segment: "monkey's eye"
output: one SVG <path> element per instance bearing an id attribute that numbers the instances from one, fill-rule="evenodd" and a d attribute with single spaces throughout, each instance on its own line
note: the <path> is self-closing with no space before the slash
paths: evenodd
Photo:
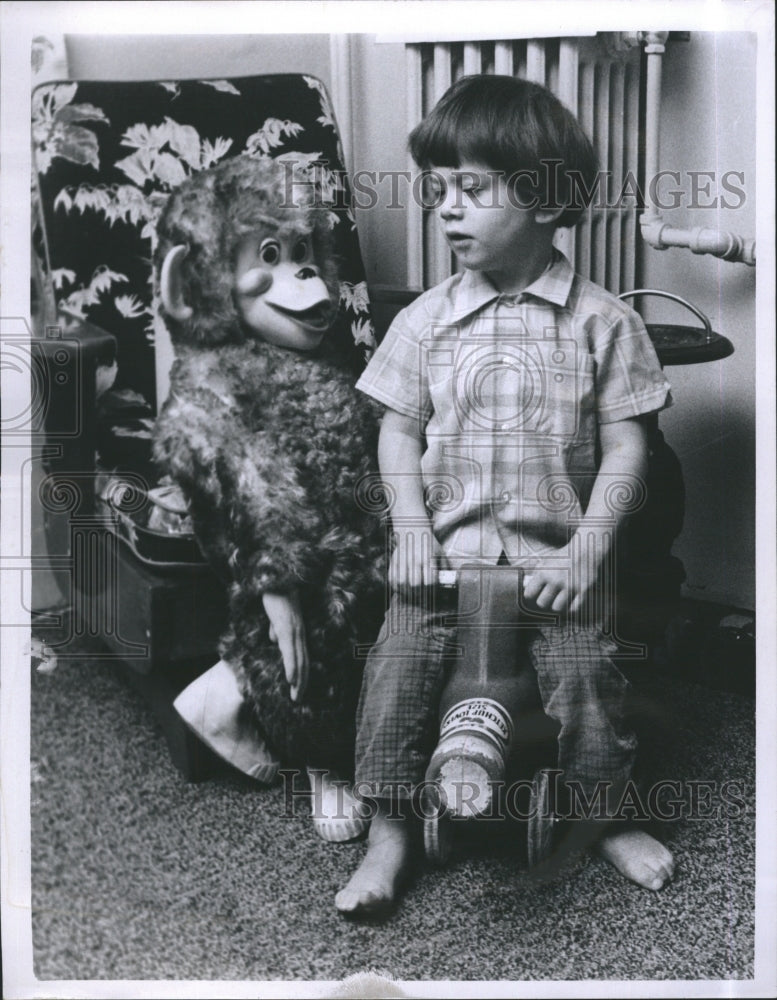
<path id="1" fill-rule="evenodd" d="M 268 265 L 274 265 L 278 263 L 280 259 L 281 251 L 280 245 L 278 241 L 273 239 L 266 239 L 261 244 L 259 252 L 259 257 L 262 262 Z"/>
<path id="2" fill-rule="evenodd" d="M 299 239 L 294 245 L 292 252 L 292 261 L 296 264 L 301 263 L 307 259 L 308 255 L 308 241 L 305 239 Z"/>

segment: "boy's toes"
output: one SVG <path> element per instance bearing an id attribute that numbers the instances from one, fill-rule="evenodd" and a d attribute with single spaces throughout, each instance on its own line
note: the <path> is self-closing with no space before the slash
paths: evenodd
<path id="1" fill-rule="evenodd" d="M 376 916 L 386 913 L 393 904 L 393 898 L 387 895 L 379 888 L 368 888 L 364 886 L 358 889 L 353 889 L 348 886 L 335 895 L 335 905 L 337 910 L 344 915 L 359 916 Z"/>
<path id="2" fill-rule="evenodd" d="M 627 878 L 645 888 L 655 891 L 659 890 L 674 876 L 674 860 L 671 854 L 661 843 L 644 831 L 631 828 L 611 833 L 601 839 L 598 845 L 598 852 Z"/>
<path id="3" fill-rule="evenodd" d="M 634 881 L 646 888 L 656 891 L 660 890 L 672 877 L 672 871 L 663 868 L 655 870 L 648 866 L 644 866 L 640 875 L 639 871 L 633 878 Z"/>
<path id="4" fill-rule="evenodd" d="M 662 888 L 674 876 L 674 859 L 670 852 L 658 841 L 649 836 L 650 843 L 644 844 L 642 860 L 645 870 L 645 880 L 650 883 L 649 887 L 655 890 Z"/>
<path id="5" fill-rule="evenodd" d="M 674 877 L 675 867 L 674 859 L 669 851 L 660 844 L 657 845 L 663 850 L 663 855 L 655 868 L 652 888 L 657 889 L 661 888 Z"/>

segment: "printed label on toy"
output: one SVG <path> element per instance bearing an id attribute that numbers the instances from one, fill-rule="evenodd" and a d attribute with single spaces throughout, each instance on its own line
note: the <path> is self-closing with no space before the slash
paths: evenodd
<path id="1" fill-rule="evenodd" d="M 489 698 L 475 698 L 461 701 L 450 708 L 443 718 L 440 728 L 440 742 L 453 734 L 468 731 L 489 738 L 504 752 L 512 739 L 513 725 L 509 715 L 501 704 Z"/>

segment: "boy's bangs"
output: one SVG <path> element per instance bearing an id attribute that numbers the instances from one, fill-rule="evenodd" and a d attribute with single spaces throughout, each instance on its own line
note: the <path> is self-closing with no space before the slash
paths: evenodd
<path id="1" fill-rule="evenodd" d="M 457 168 L 464 162 L 475 163 L 497 169 L 506 168 L 505 158 L 494 141 L 493 125 L 488 114 L 484 114 L 475 109 L 451 107 L 443 114 L 434 119 L 424 121 L 411 133 L 409 145 L 415 162 L 422 168 L 447 166 Z"/>

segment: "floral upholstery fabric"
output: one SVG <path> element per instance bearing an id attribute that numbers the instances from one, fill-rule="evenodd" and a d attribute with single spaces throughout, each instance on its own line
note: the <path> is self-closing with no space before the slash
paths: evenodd
<path id="1" fill-rule="evenodd" d="M 145 82 L 76 82 L 43 84 L 32 96 L 34 163 L 38 184 L 32 201 L 38 217 L 35 243 L 48 285 L 60 307 L 109 331 L 118 339 L 118 387 L 142 395 L 153 411 L 163 401 L 155 399 L 154 342 L 155 305 L 151 265 L 155 236 L 155 221 L 169 193 L 191 174 L 237 154 L 283 158 L 293 164 L 294 178 L 313 185 L 329 210 L 340 271 L 341 305 L 334 331 L 359 359 L 375 344 L 366 286 L 339 139 L 329 97 L 320 81 L 310 76 L 291 74 L 216 80 Z"/>

